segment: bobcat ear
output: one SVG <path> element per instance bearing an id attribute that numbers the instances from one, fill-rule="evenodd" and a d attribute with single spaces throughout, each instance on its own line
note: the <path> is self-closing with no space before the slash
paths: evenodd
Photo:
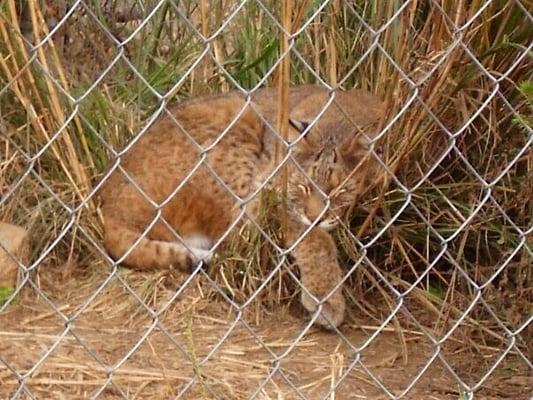
<path id="1" fill-rule="evenodd" d="M 289 124 L 301 134 L 303 134 L 305 132 L 306 135 L 309 131 L 306 132 L 307 128 L 309 127 L 309 123 L 301 120 L 297 120 L 292 118 L 289 118 Z"/>

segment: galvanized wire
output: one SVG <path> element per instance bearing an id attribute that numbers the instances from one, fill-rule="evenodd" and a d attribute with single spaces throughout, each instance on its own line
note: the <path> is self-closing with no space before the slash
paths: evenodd
<path id="1" fill-rule="evenodd" d="M 254 1 L 282 34 L 287 35 L 289 47 L 268 70 L 253 89 L 246 91 L 214 56 L 213 43 L 228 27 L 251 0 L 237 2 L 222 24 L 208 36 L 204 36 L 176 3 L 169 3 L 180 22 L 191 30 L 203 49 L 181 78 L 165 93 L 161 93 L 139 72 L 128 58 L 125 49 L 150 22 L 167 1 L 156 0 L 128 37 L 120 40 L 102 23 L 87 0 L 72 1 L 47 35 L 36 43 L 26 42 L 30 57 L 23 69 L 30 67 L 39 68 L 71 104 L 72 110 L 46 144 L 34 154 L 19 149 L 28 167 L 0 198 L 0 207 L 13 197 L 24 180 L 31 177 L 41 184 L 69 216 L 48 247 L 27 266 L 12 255 L 12 259 L 18 264 L 23 276 L 21 284 L 0 310 L 3 313 L 23 288 L 30 288 L 41 297 L 63 322 L 64 328 L 55 341 L 27 371 L 20 373 L 0 353 L 0 361 L 18 381 L 19 385 L 11 398 L 16 399 L 22 394 L 35 399 L 26 382 L 44 363 L 68 335 L 72 335 L 108 375 L 105 383 L 91 394 L 91 398 L 96 399 L 111 385 L 125 400 L 129 396 L 113 380 L 114 373 L 139 349 L 154 330 L 161 331 L 188 360 L 191 356 L 161 321 L 161 316 L 198 274 L 224 299 L 234 312 L 235 318 L 227 327 L 226 332 L 197 365 L 202 366 L 212 358 L 237 327 L 244 327 L 271 357 L 272 368 L 249 398 L 258 398 L 272 378 L 278 374 L 299 398 L 308 399 L 282 367 L 282 362 L 295 348 L 309 331 L 329 296 L 316 300 L 320 307 L 282 354 L 274 353 L 243 317 L 244 310 L 286 265 L 287 257 L 311 229 L 307 229 L 297 241 L 288 248 L 284 248 L 267 234 L 256 221 L 252 222 L 278 253 L 277 263 L 254 293 L 242 304 L 231 299 L 205 271 L 201 262 L 168 301 L 157 310 L 153 310 L 130 286 L 118 272 L 118 266 L 156 223 L 163 222 L 179 242 L 186 246 L 182 239 L 163 218 L 161 209 L 189 180 L 200 167 L 206 165 L 215 178 L 231 195 L 240 208 L 240 212 L 227 231 L 212 247 L 214 252 L 240 221 L 251 216 L 246 211 L 246 205 L 263 190 L 286 163 L 291 162 L 294 143 L 288 144 L 278 137 L 288 151 L 260 185 L 245 199 L 239 198 L 205 161 L 209 150 L 219 143 L 251 102 L 251 97 L 272 75 L 284 57 L 294 57 L 326 88 L 333 90 L 342 85 L 351 73 L 374 52 L 382 54 L 411 90 L 410 96 L 405 99 L 401 108 L 370 143 L 369 151 L 403 196 L 403 203 L 385 224 L 370 238 L 360 239 L 344 224 L 345 231 L 358 248 L 360 257 L 346 270 L 346 277 L 336 285 L 336 290 L 363 264 L 397 300 L 393 309 L 362 345 L 356 346 L 336 327 L 332 332 L 352 351 L 352 358 L 335 384 L 322 398 L 328 398 L 356 367 L 361 368 L 388 399 L 401 399 L 415 386 L 437 359 L 444 365 L 464 393 L 466 398 L 471 398 L 510 352 L 520 355 L 529 368 L 533 369 L 531 360 L 517 345 L 517 339 L 533 322 L 533 315 L 513 330 L 506 326 L 483 297 L 482 292 L 504 270 L 519 251 L 533 253 L 526 239 L 533 233 L 533 226 L 524 229 L 517 226 L 493 195 L 494 187 L 533 145 L 533 133 L 529 131 L 527 141 L 516 150 L 516 154 L 496 177 L 489 181 L 479 173 L 457 145 L 457 138 L 469 128 L 493 99 L 499 98 L 511 114 L 519 114 L 502 93 L 501 86 L 508 76 L 533 50 L 533 42 L 521 51 L 520 55 L 505 73 L 495 76 L 488 71 L 464 41 L 464 34 L 492 2 L 487 0 L 470 19 L 459 26 L 445 13 L 438 0 L 431 0 L 453 29 L 452 40 L 429 71 L 415 81 L 408 75 L 383 46 L 379 40 L 412 1 L 405 1 L 392 16 L 378 27 L 371 27 L 348 1 L 348 6 L 372 38 L 371 44 L 360 59 L 337 86 L 330 86 L 306 60 L 294 44 L 297 37 L 305 32 L 330 1 L 323 0 L 308 19 L 294 32 L 287 32 L 269 7 L 259 0 Z M 122 158 L 145 133 L 156 119 L 166 115 L 179 124 L 167 107 L 171 97 L 205 57 L 209 57 L 230 84 L 246 97 L 245 105 L 209 148 L 202 148 L 185 132 L 200 152 L 199 160 L 186 177 L 163 202 L 157 203 L 146 194 L 121 165 Z M 84 199 L 76 206 L 67 205 L 40 175 L 35 163 L 53 144 L 75 117 L 81 118 L 113 156 L 112 166 Z M 111 259 L 102 247 L 77 220 L 77 216 L 114 171 L 122 172 L 157 212 L 143 233 L 126 254 L 118 260 Z M 119 62 L 125 63 L 157 100 L 158 107 L 135 137 L 121 151 L 116 151 L 81 112 L 80 105 L 99 85 Z M 74 226 L 112 267 L 109 275 L 72 315 L 66 315 L 48 297 L 30 275 L 57 246 Z M 76 97 L 63 87 L 59 80 L 38 60 L 37 51 L 51 42 L 55 34 L 80 10 L 104 33 L 116 50 L 116 54 L 84 93 Z M 118 280 L 139 305 L 150 317 L 152 322 L 126 354 L 113 365 L 107 364 L 72 328 L 74 322 L 113 280 Z M 386 136 L 413 104 L 422 107 L 447 137 L 447 147 L 418 181 L 410 187 L 403 184 L 374 148 L 376 142 Z M 456 49 L 461 49 L 490 83 L 491 90 L 479 107 L 458 129 L 452 130 L 441 122 L 420 96 L 420 87 Z M 399 291 L 367 254 L 370 249 L 393 225 L 407 208 L 416 213 L 440 244 L 440 250 L 409 288 Z M 432 345 L 432 354 L 401 393 L 393 393 L 361 359 L 361 355 L 400 312 L 409 317 Z M 466 218 L 446 199 L 461 221 L 460 227 L 446 237 L 437 230 L 413 201 L 413 193 L 425 183 L 446 158 L 452 154 L 461 160 L 471 175 L 481 185 L 482 193 L 476 205 Z M 434 337 L 405 306 L 405 299 L 442 259 L 451 263 L 473 291 L 472 300 L 452 326 L 440 338 Z M 466 230 L 483 207 L 489 204 L 496 208 L 507 223 L 513 228 L 519 239 L 515 248 L 501 261 L 491 277 L 483 284 L 477 283 L 449 251 L 450 243 Z M 442 346 L 467 319 L 470 312 L 478 302 L 482 304 L 507 336 L 507 344 L 493 364 L 475 384 L 467 384 L 457 373 L 443 354 Z M 193 373 L 174 398 L 185 398 L 189 389 L 199 381 Z M 309 296 L 314 297 L 292 270 L 286 269 L 287 275 Z M 522 9 L 526 25 L 533 22 L 530 12 L 519 0 L 511 1 Z M 214 387 L 202 379 L 201 383 L 213 398 L 221 398 Z M 0 88 L 0 96 L 4 95 L 16 81 L 16 76 Z M 335 91 L 322 112 L 332 103 Z"/>

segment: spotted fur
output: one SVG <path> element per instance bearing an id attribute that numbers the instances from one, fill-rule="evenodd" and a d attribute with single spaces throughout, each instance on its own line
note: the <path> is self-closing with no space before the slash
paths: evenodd
<path id="1" fill-rule="evenodd" d="M 275 126 L 277 95 L 275 90 L 265 89 L 254 93 L 252 108 L 243 96 L 233 93 L 220 96 L 197 99 L 181 104 L 168 115 L 161 118 L 121 157 L 119 167 L 114 166 L 100 191 L 105 234 L 103 242 L 112 258 L 137 269 L 176 268 L 189 272 L 200 260 L 207 262 L 212 254 L 211 246 L 226 234 L 228 229 L 238 216 L 242 205 L 238 199 L 247 199 L 255 188 L 254 182 L 272 166 L 271 158 L 276 136 L 267 126 Z M 323 326 L 337 326 L 343 321 L 345 306 L 341 283 L 342 272 L 338 263 L 336 246 L 329 233 L 357 197 L 369 169 L 349 175 L 366 154 L 373 128 L 382 115 L 382 105 L 375 97 L 363 91 L 337 92 L 335 100 L 317 122 L 316 118 L 331 96 L 322 87 L 302 86 L 290 90 L 290 152 L 288 198 L 290 216 L 285 234 L 287 247 L 297 243 L 292 253 L 300 269 L 302 282 L 307 289 L 302 291 L 302 303 L 307 310 L 314 313 L 320 306 L 321 312 L 316 321 Z M 302 239 L 298 238 L 310 225 L 312 230 Z"/>

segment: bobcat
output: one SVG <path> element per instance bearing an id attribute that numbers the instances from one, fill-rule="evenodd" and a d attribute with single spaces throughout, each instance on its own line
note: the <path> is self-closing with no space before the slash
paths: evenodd
<path id="1" fill-rule="evenodd" d="M 277 95 L 276 89 L 261 89 L 252 96 L 253 107 L 238 93 L 194 99 L 181 104 L 156 122 L 121 156 L 119 165 L 111 172 L 100 190 L 104 223 L 104 240 L 106 249 L 113 258 L 137 269 L 149 269 L 175 267 L 189 272 L 200 260 L 208 261 L 214 244 L 221 240 L 238 217 L 242 207 L 252 210 L 249 198 L 270 170 L 276 140 L 280 140 L 270 127 L 275 126 Z M 368 143 L 384 110 L 379 99 L 365 91 L 336 91 L 334 100 L 318 120 L 314 120 L 328 102 L 328 90 L 315 86 L 291 87 L 289 141 L 292 154 L 288 167 L 287 201 L 289 213 L 285 234 L 286 244 L 299 267 L 302 283 L 307 290 L 302 290 L 301 303 L 311 314 L 321 307 L 315 322 L 325 327 L 339 326 L 344 319 L 345 305 L 341 283 L 343 275 L 337 259 L 337 248 L 329 233 L 357 197 L 373 163 L 365 160 Z M 366 162 L 367 166 L 350 174 L 359 162 Z M 307 234 L 300 240 L 300 235 L 308 230 Z"/>

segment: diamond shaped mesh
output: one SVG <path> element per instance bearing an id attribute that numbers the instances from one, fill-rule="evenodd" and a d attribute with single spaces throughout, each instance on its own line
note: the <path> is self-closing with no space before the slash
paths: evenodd
<path id="1" fill-rule="evenodd" d="M 0 7 L 0 221 L 24 227 L 31 254 L 21 254 L 0 241 L 4 264 L 17 266 L 17 282 L 0 288 L 0 398 L 213 399 L 420 399 L 529 398 L 533 392 L 532 353 L 532 118 L 531 10 L 526 1 L 397 1 L 143 0 L 58 0 L 53 2 L 5 0 Z M 370 138 L 366 156 L 377 166 L 332 234 L 343 276 L 320 298 L 306 283 L 293 256 L 303 241 L 320 232 L 319 221 L 333 208 L 331 198 L 318 187 L 294 154 L 298 141 L 287 141 L 285 122 L 264 113 L 254 100 L 264 87 L 295 87 L 309 83 L 323 87 L 330 97 L 311 124 L 317 123 L 343 89 L 364 88 L 384 100 L 386 111 L 377 133 Z M 172 269 L 144 271 L 128 269 L 121 264 L 157 223 L 170 230 L 176 243 L 190 246 L 163 216 L 162 209 L 204 169 L 233 203 L 237 212 L 210 250 L 210 264 L 199 261 L 188 275 Z M 163 201 L 154 201 L 124 166 L 124 159 L 151 128 L 165 118 L 172 121 L 173 134 L 184 135 L 198 156 L 184 178 Z M 209 161 L 249 107 L 256 111 L 273 139 L 269 167 L 250 194 L 242 197 Z M 156 213 L 126 254 L 115 260 L 104 250 L 102 217 L 98 193 L 113 174 L 122 174 Z M 174 103 L 235 90 L 245 104 L 209 146 L 202 147 L 174 116 Z M 283 193 L 288 189 L 283 170 L 292 164 L 324 196 L 323 210 L 291 244 L 283 241 Z M 343 324 L 324 329 L 317 325 L 337 290 L 342 289 L 348 306 Z M 299 301 L 301 296 L 317 303 L 316 311 L 308 313 Z"/>

